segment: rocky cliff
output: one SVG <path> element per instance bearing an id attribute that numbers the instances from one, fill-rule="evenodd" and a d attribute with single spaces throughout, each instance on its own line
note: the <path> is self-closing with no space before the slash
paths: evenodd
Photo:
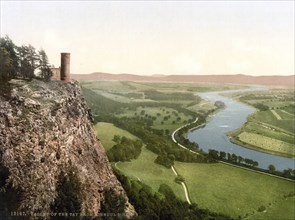
<path id="1" fill-rule="evenodd" d="M 99 216 L 103 212 L 110 212 L 110 207 L 128 218 L 136 214 L 133 207 L 129 204 L 128 199 L 122 187 L 114 175 L 102 145 L 96 137 L 92 127 L 90 115 L 79 86 L 78 82 L 70 82 L 54 81 L 46 83 L 36 80 L 30 81 L 12 80 L 6 89 L 0 89 L 0 200 L 2 208 L 0 212 L 17 211 L 26 216 L 43 215 L 56 215 L 55 211 L 61 213 L 60 208 L 66 212 L 73 211 L 75 204 L 82 215 Z M 66 198 L 70 205 L 63 203 L 63 197 L 67 196 L 72 188 L 80 191 L 73 193 L 75 201 Z M 74 175 L 76 183 L 69 185 L 70 179 Z"/>

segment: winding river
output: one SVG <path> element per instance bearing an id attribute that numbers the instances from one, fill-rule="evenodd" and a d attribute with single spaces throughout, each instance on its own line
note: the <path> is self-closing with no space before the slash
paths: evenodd
<path id="1" fill-rule="evenodd" d="M 213 103 L 216 101 L 220 101 L 225 102 L 226 108 L 218 112 L 214 115 L 208 121 L 205 127 L 192 131 L 188 133 L 188 138 L 190 141 L 198 143 L 199 147 L 206 152 L 210 149 L 214 149 L 219 151 L 223 151 L 227 153 L 234 153 L 239 156 L 257 161 L 260 168 L 267 169 L 270 164 L 273 164 L 277 170 L 282 170 L 290 168 L 295 169 L 295 160 L 290 158 L 283 157 L 271 154 L 261 152 L 246 148 L 231 142 L 226 134 L 228 132 L 240 128 L 246 122 L 249 115 L 255 112 L 255 108 L 236 101 L 221 95 L 225 93 L 248 91 L 266 90 L 266 87 L 252 87 L 248 89 L 217 92 L 202 93 L 198 94 L 201 98 L 208 100 Z"/>

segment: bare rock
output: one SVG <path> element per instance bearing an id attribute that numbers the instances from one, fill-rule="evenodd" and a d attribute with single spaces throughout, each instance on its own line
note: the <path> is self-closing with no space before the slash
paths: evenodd
<path id="1" fill-rule="evenodd" d="M 57 196 L 58 175 L 67 168 L 70 164 L 75 167 L 82 186 L 82 195 L 81 213 L 93 216 L 98 216 L 105 201 L 103 193 L 111 189 L 114 193 L 125 198 L 125 209 L 123 214 L 128 218 L 133 217 L 136 213 L 133 207 L 129 204 L 128 199 L 121 185 L 114 175 L 103 148 L 97 140 L 91 124 L 91 117 L 80 88 L 78 82 L 70 82 L 54 81 L 47 83 L 35 80 L 30 82 L 12 79 L 10 96 L 0 94 L 0 173 L 6 173 L 7 177 L 0 184 L 0 192 L 9 188 L 21 192 L 20 205 L 14 211 L 30 213 L 52 213 L 51 207 Z M 36 218 L 30 214 L 31 219 Z"/>

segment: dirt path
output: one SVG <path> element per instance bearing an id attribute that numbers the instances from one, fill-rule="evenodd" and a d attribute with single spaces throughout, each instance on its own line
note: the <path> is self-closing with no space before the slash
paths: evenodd
<path id="1" fill-rule="evenodd" d="M 191 204 L 191 202 L 189 196 L 187 187 L 185 183 L 183 182 L 181 182 L 182 187 L 183 187 L 186 199 L 189 204 Z M 173 172 L 175 175 L 176 176 L 178 176 L 178 173 L 177 172 L 173 166 L 171 166 L 171 168 Z"/>

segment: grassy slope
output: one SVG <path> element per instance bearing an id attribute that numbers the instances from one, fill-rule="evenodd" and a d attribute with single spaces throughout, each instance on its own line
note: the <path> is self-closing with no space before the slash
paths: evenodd
<path id="1" fill-rule="evenodd" d="M 222 164 L 197 164 L 181 163 L 177 162 L 175 166 L 178 172 L 185 178 L 190 194 L 192 202 L 196 202 L 200 207 L 230 215 L 234 217 L 250 215 L 254 214 L 259 207 L 263 205 L 266 207 L 270 204 L 272 204 L 272 210 L 276 210 L 281 217 L 281 219 L 292 215 L 292 209 L 294 204 L 294 200 L 285 201 L 283 196 L 295 191 L 295 185 L 291 182 L 245 170 L 236 168 Z M 281 203 L 284 203 L 288 209 L 280 209 Z M 262 218 L 266 220 L 270 218 Z"/>
<path id="2" fill-rule="evenodd" d="M 158 191 L 160 185 L 164 183 L 168 185 L 172 188 L 174 192 L 180 199 L 185 200 L 184 194 L 182 186 L 174 182 L 175 177 L 171 169 L 168 169 L 162 166 L 155 163 L 154 162 L 157 156 L 157 155 L 151 152 L 144 147 L 138 159 L 134 160 L 130 162 L 121 162 L 116 165 L 123 173 L 131 178 L 137 179 L 137 176 L 144 183 L 150 186 L 154 191 L 154 192 Z M 95 125 L 96 132 L 106 150 L 110 149 L 115 143 L 112 140 L 114 135 L 124 136 L 131 139 L 136 139 L 138 138 L 126 131 L 114 126 L 113 124 L 100 122 Z"/>
<path id="3" fill-rule="evenodd" d="M 98 137 L 103 145 L 106 151 L 113 147 L 114 144 L 115 146 L 115 142 L 112 141 L 114 135 L 124 136 L 130 139 L 134 140 L 138 139 L 137 137 L 131 134 L 127 131 L 120 129 L 114 126 L 113 124 L 109 123 L 100 122 L 95 125 L 95 127 L 96 133 Z"/>
<path id="4" fill-rule="evenodd" d="M 248 218 L 248 220 L 263 220 L 267 219 L 280 220 L 294 220 L 295 216 L 295 206 L 290 206 L 291 203 L 295 204 L 295 197 L 291 198 L 287 198 L 283 200 L 281 200 L 274 205 L 270 205 L 265 212 L 257 212 L 253 215 Z M 282 214 L 283 212 L 283 216 Z"/>
<path id="5" fill-rule="evenodd" d="M 160 185 L 164 183 L 170 186 L 178 197 L 184 201 L 185 199 L 184 192 L 182 186 L 174 181 L 175 177 L 173 171 L 155 163 L 154 162 L 157 156 L 157 155 L 151 152 L 145 148 L 143 148 L 142 152 L 139 157 L 139 158 L 130 162 L 126 162 L 117 164 L 117 167 L 126 175 L 130 177 L 135 179 L 139 178 L 142 182 L 148 185 L 152 188 L 154 192 L 158 191 Z"/>

